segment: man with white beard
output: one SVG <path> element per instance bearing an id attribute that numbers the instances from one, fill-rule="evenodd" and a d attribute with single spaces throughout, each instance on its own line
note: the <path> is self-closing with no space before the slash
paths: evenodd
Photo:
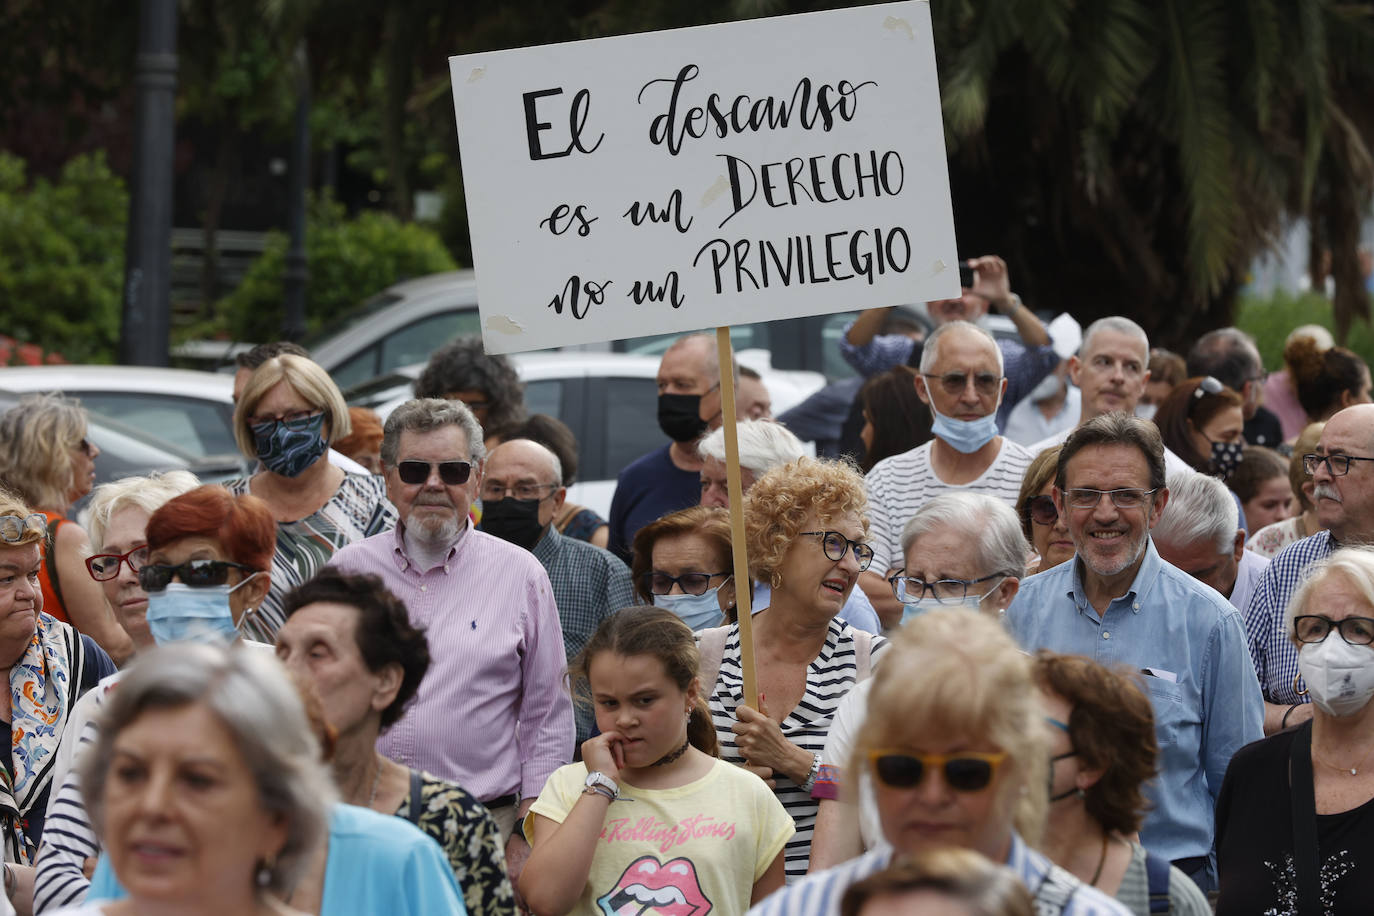
<path id="1" fill-rule="evenodd" d="M 1163 445 L 1155 425 L 1118 410 L 1088 419 L 1067 438 L 1058 460 L 1053 498 L 1077 551 L 1074 559 L 1023 581 L 1005 616 L 1008 627 L 1024 648 L 1083 655 L 1105 666 L 1139 672 L 1153 707 L 1160 754 L 1158 778 L 1145 788 L 1151 808 L 1140 831 L 1141 844 L 1158 856 L 1168 859 L 1206 891 L 1216 887 L 1216 874 L 1209 862 L 1214 836 L 1214 808 L 1228 764 L 1235 751 L 1262 736 L 1262 699 L 1246 647 L 1242 616 L 1217 591 L 1161 559 L 1149 535 L 1168 503 Z"/>
<path id="2" fill-rule="evenodd" d="M 412 623 L 426 632 L 432 663 L 412 706 L 377 742 L 380 752 L 408 767 L 458 782 L 487 806 L 506 837 L 507 863 L 513 883 L 530 851 L 521 832 L 513 829 L 537 797 L 550 773 L 572 760 L 574 723 L 570 699 L 562 684 L 566 662 L 559 615 L 545 569 L 530 552 L 473 528 L 468 511 L 480 484 L 485 454 L 481 426 L 461 401 L 418 398 L 399 407 L 386 419 L 381 454 L 388 495 L 401 517 L 395 529 L 351 544 L 335 553 L 329 563 L 348 572 L 376 574 L 406 604 Z"/>

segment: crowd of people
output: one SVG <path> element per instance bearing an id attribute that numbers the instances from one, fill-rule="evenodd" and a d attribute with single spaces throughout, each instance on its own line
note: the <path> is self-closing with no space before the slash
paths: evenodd
<path id="1" fill-rule="evenodd" d="M 183 470 L 93 485 L 100 450 L 87 440 L 83 407 L 60 393 L 29 397 L 0 417 L 0 658 L 8 658 L 10 753 L 0 755 L 1 913 L 758 914 L 1276 914 L 1365 912 L 1374 767 L 1374 420 L 1368 365 L 1315 326 L 1293 331 L 1279 371 L 1266 373 L 1254 341 L 1233 327 L 1204 334 L 1185 355 L 1152 349 L 1142 327 L 1122 316 L 1087 326 L 1076 353 L 1061 360 L 1042 321 L 1015 295 L 1003 260 L 973 259 L 973 281 L 960 298 L 929 304 L 930 328 L 887 308 L 859 314 L 839 344 L 858 376 L 773 419 L 763 378 L 719 362 L 710 336 L 680 337 L 660 361 L 658 415 L 666 443 L 622 470 L 607 517 L 570 501 L 579 443 L 557 418 L 527 412 L 512 363 L 463 338 L 436 350 L 411 399 L 383 418 L 347 404 L 329 375 L 295 344 L 265 344 L 239 357 L 233 432 L 252 474 L 205 485 Z M 721 374 L 734 380 L 743 519 L 730 519 Z M 988 331 L 989 311 L 1010 319 L 1016 339 Z M 748 571 L 734 567 L 735 537 L 743 538 Z"/>

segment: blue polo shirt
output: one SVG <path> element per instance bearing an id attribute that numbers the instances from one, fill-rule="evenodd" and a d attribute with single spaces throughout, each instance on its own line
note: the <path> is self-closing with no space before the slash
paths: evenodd
<path id="1" fill-rule="evenodd" d="M 1024 580 L 1005 617 L 1010 631 L 1027 650 L 1044 649 L 1085 656 L 1109 667 L 1123 667 L 1141 673 L 1153 706 L 1159 750 L 1159 777 L 1144 787 L 1152 806 L 1141 830 L 1141 843 L 1154 853 L 1170 860 L 1208 855 L 1213 845 L 1215 804 L 1230 759 L 1240 747 L 1262 738 L 1263 704 L 1240 613 L 1216 591 L 1161 559 L 1149 539 L 1145 555 L 1131 587 L 1099 616 L 1085 595 L 1078 558 Z"/>

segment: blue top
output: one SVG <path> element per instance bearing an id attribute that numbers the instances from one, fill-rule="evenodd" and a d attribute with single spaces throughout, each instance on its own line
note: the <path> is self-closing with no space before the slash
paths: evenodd
<path id="1" fill-rule="evenodd" d="M 750 916 L 837 916 L 842 896 L 848 887 L 886 867 L 894 853 L 892 847 L 886 845 L 824 871 L 811 875 L 774 893 L 748 911 Z M 1062 916 L 1129 916 L 1130 910 L 1095 888 L 1083 884 L 1060 869 L 1056 876 L 1073 887 L 1073 892 L 1061 911 Z M 1013 830 L 1006 866 L 1017 875 L 1032 894 L 1037 894 L 1053 866 L 1043 855 L 1029 848 Z"/>
<path id="2" fill-rule="evenodd" d="M 1172 860 L 1208 855 L 1213 843 L 1215 805 L 1229 761 L 1238 748 L 1262 738 L 1263 704 L 1247 645 L 1241 615 L 1219 593 L 1161 559 L 1150 539 L 1132 586 L 1100 616 L 1085 597 L 1077 558 L 1024 580 L 1006 615 L 1007 626 L 1024 647 L 1083 655 L 1109 667 L 1123 666 L 1142 673 L 1153 705 L 1159 750 L 1159 777 L 1143 787 L 1152 806 L 1141 829 L 1141 844 L 1157 855 Z"/>
<path id="3" fill-rule="evenodd" d="M 426 916 L 439 913 L 466 916 L 467 910 L 447 858 L 436 843 L 408 821 L 356 806 L 337 804 L 332 807 L 321 916 L 384 913 L 402 916 Z M 108 855 L 101 855 L 87 897 L 88 901 L 125 899 L 128 895 L 108 865 Z"/>
<path id="4" fill-rule="evenodd" d="M 870 601 L 857 583 L 852 589 L 850 595 L 836 617 L 857 629 L 876 635 L 882 635 L 882 626 L 876 611 Z M 751 603 L 752 612 L 756 614 L 767 608 L 771 601 L 771 588 L 768 582 L 755 582 Z"/>
<path id="5" fill-rule="evenodd" d="M 629 563 L 634 537 L 641 528 L 666 514 L 696 505 L 700 498 L 700 476 L 698 472 L 685 471 L 674 465 L 669 454 L 670 444 L 638 458 L 619 473 L 610 511 L 608 549 Z"/>

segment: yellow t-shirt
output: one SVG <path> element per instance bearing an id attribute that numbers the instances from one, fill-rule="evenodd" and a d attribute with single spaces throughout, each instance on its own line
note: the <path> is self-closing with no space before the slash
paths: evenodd
<path id="1" fill-rule="evenodd" d="M 586 886 L 572 914 L 653 916 L 733 916 L 748 910 L 753 884 L 760 879 L 795 831 L 794 824 L 771 790 L 757 776 L 718 760 L 706 775 L 679 788 L 647 790 L 621 782 L 621 799 L 609 805 Z M 532 818 L 536 813 L 561 824 L 583 792 L 588 771 L 582 762 L 558 768 L 549 778 L 524 823 L 526 838 L 532 840 Z"/>

